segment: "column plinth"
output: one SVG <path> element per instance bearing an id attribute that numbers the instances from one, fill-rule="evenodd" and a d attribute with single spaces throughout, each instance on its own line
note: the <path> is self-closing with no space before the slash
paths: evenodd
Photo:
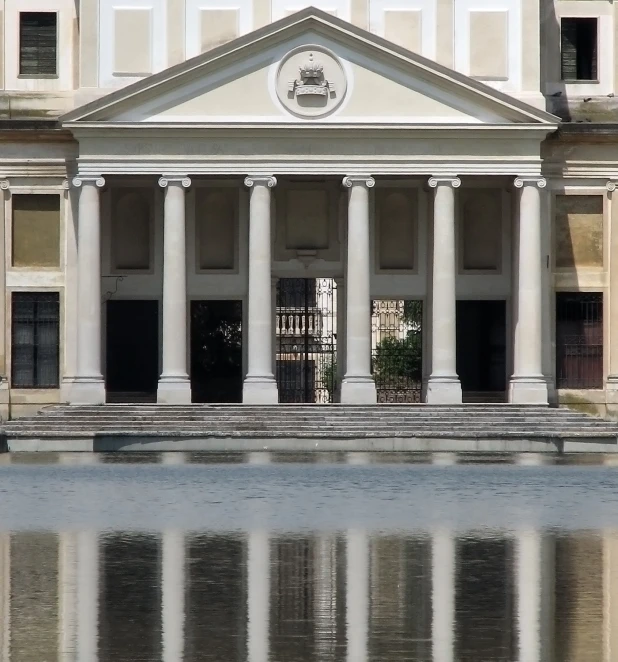
<path id="1" fill-rule="evenodd" d="M 276 178 L 271 176 L 248 176 L 244 182 L 250 191 L 249 216 L 248 323 L 248 370 L 243 385 L 243 404 L 276 404 L 278 400 L 278 391 L 273 369 L 274 308 L 272 298 L 271 253 L 271 190 L 276 184 Z"/>
<path id="2" fill-rule="evenodd" d="M 78 252 L 77 341 L 77 369 L 70 396 L 72 404 L 104 404 L 106 397 L 101 365 L 101 255 L 100 222 L 100 190 L 105 184 L 104 177 L 75 177 L 72 184 L 80 190 L 78 209 Z"/>
<path id="3" fill-rule="evenodd" d="M 341 387 L 341 402 L 348 404 L 375 404 L 377 400 L 377 392 L 371 370 L 371 305 L 370 282 L 371 264 L 370 253 L 369 214 L 369 189 L 375 187 L 375 180 L 368 176 L 348 176 L 343 179 L 343 184 L 348 190 L 348 227 L 346 269 L 346 301 L 345 324 L 346 344 L 345 353 L 346 365 Z"/>
<path id="4" fill-rule="evenodd" d="M 427 384 L 426 402 L 434 404 L 457 404 L 462 402 L 462 393 L 460 381 L 456 371 L 456 273 L 457 269 L 455 229 L 455 189 L 460 188 L 461 182 L 458 177 L 431 177 L 428 185 L 434 189 L 433 257 L 432 274 L 431 370 Z"/>
<path id="5" fill-rule="evenodd" d="M 541 190 L 546 187 L 546 180 L 540 177 L 516 178 L 514 184 L 519 193 L 519 209 L 516 238 L 517 252 L 514 265 L 517 270 L 517 287 L 514 309 L 514 368 L 509 387 L 509 402 L 520 404 L 548 404 L 548 385 L 543 373 L 543 346 L 542 323 L 543 290 Z"/>
<path id="6" fill-rule="evenodd" d="M 186 253 L 185 192 L 192 183 L 188 177 L 164 177 L 159 178 L 159 184 L 164 190 L 164 252 L 163 275 L 162 325 L 163 329 L 162 344 L 162 372 L 158 382 L 157 402 L 167 404 L 186 404 L 191 402 L 191 390 L 187 367 L 187 294 Z"/>

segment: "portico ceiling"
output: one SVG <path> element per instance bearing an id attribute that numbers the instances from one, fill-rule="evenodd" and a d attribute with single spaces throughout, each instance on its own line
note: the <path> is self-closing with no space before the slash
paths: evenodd
<path id="1" fill-rule="evenodd" d="M 540 170 L 540 142 L 558 125 L 558 118 L 468 77 L 444 67 L 315 8 L 309 8 L 72 111 L 61 118 L 62 125 L 72 130 L 80 144 L 79 168 L 84 174 L 185 172 L 210 174 L 240 174 L 248 172 L 414 174 L 453 172 L 460 174 L 538 174 Z"/>

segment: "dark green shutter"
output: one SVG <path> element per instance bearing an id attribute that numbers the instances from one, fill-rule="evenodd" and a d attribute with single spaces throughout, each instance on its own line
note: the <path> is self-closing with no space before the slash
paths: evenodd
<path id="1" fill-rule="evenodd" d="M 53 12 L 21 12 L 20 17 L 20 75 L 57 75 L 57 14 Z"/>
<path id="2" fill-rule="evenodd" d="M 562 18 L 561 23 L 561 76 L 562 80 L 577 80 L 577 19 L 571 18 Z"/>

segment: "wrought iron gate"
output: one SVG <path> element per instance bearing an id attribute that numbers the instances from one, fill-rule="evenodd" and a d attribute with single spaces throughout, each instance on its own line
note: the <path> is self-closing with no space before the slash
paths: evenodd
<path id="1" fill-rule="evenodd" d="M 421 401 L 422 375 L 422 301 L 410 300 L 375 300 L 373 304 L 372 317 L 372 368 L 377 390 L 378 402 L 389 403 L 416 403 Z"/>
<path id="2" fill-rule="evenodd" d="M 326 278 L 311 279 L 301 278 L 286 278 L 278 280 L 276 302 L 276 369 L 280 403 L 328 403 L 333 401 L 336 385 L 337 366 L 336 361 L 336 285 L 334 279 Z"/>

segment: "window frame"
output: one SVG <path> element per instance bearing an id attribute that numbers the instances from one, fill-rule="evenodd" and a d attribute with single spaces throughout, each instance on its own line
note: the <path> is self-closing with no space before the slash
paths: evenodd
<path id="1" fill-rule="evenodd" d="M 8 376 L 11 390 L 59 390 L 61 381 L 60 370 L 62 355 L 62 348 L 61 344 L 62 334 L 62 321 L 61 317 L 62 295 L 58 290 L 29 290 L 14 290 L 10 292 L 10 332 L 11 336 L 10 349 L 10 372 Z M 36 369 L 38 359 L 37 354 L 38 345 L 36 341 L 32 342 L 33 350 L 33 377 L 31 384 L 16 384 L 14 380 L 15 364 L 15 352 L 18 345 L 15 342 L 16 332 L 15 334 L 16 324 L 15 305 L 17 297 L 38 296 L 55 296 L 55 303 L 57 307 L 57 317 L 54 322 L 56 327 L 56 337 L 55 341 L 56 353 L 55 377 L 54 382 L 43 384 L 37 380 Z M 40 322 L 38 318 L 38 312 L 36 308 L 31 323 L 35 328 L 34 332 L 36 335 L 37 327 Z"/>
<path id="2" fill-rule="evenodd" d="M 560 58 L 559 64 L 560 68 L 560 82 L 567 84 L 575 84 L 579 85 L 586 84 L 600 84 L 600 51 L 601 22 L 599 16 L 592 16 L 570 15 L 568 16 L 560 16 L 559 27 L 559 36 Z M 594 21 L 595 25 L 595 36 L 594 55 L 593 72 L 594 76 L 590 78 L 564 78 L 563 33 L 563 26 L 565 21 Z M 575 48 L 575 66 L 577 69 L 577 48 Z"/>
<path id="3" fill-rule="evenodd" d="M 60 18 L 59 11 L 36 11 L 27 9 L 17 13 L 17 79 L 58 79 L 60 75 L 59 41 Z M 22 16 L 26 14 L 47 14 L 55 16 L 55 73 L 22 73 Z"/>

